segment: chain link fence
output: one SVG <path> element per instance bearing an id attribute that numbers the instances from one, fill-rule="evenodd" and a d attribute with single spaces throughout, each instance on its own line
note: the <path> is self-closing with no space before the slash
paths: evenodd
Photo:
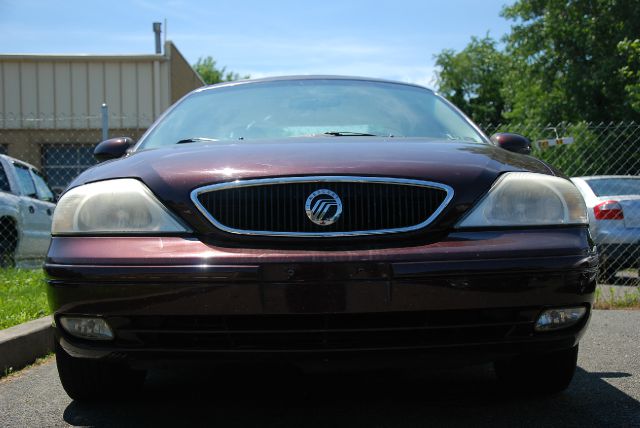
<path id="1" fill-rule="evenodd" d="M 640 257 L 640 140 L 640 123 L 565 123 L 544 125 L 528 124 L 497 124 L 481 126 L 488 135 L 498 132 L 512 132 L 524 135 L 532 140 L 534 149 L 532 155 L 546 161 L 573 179 L 584 196 L 588 207 L 592 234 L 602 256 L 601 281 L 611 283 L 636 276 Z M 55 199 L 78 174 L 96 163 L 92 154 L 95 144 L 103 139 L 98 117 L 76 117 L 52 124 L 43 119 L 29 121 L 13 128 L 7 119 L 0 130 L 0 152 L 20 161 L 3 158 L 0 173 L 0 264 L 7 265 L 17 263 L 21 266 L 40 263 L 46 252 L 49 240 L 48 232 Z M 139 138 L 145 130 L 134 126 L 148 121 L 111 117 L 109 135 Z M 30 195 L 21 198 L 17 194 Z"/>

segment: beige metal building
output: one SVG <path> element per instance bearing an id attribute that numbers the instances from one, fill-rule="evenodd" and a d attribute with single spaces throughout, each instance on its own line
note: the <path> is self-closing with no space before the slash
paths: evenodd
<path id="1" fill-rule="evenodd" d="M 81 171 L 94 163 L 91 153 L 94 146 L 102 137 L 101 105 L 107 103 L 109 120 L 109 136 L 129 136 L 137 139 L 161 113 L 181 96 L 205 84 L 171 41 L 166 41 L 163 54 L 135 55 L 98 55 L 0 54 L 0 153 L 5 153 L 41 167 L 51 186 L 60 189 Z"/>

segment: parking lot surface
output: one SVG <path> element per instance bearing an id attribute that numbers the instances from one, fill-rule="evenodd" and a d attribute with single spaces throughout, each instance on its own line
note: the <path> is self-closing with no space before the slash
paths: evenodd
<path id="1" fill-rule="evenodd" d="M 59 382 L 53 358 L 44 364 L 30 368 L 0 381 L 0 426 L 69 426 L 208 425 L 226 427 L 288 426 L 295 427 L 348 427 L 501 426 L 640 426 L 640 311 L 595 311 L 588 331 L 582 342 L 578 370 L 570 388 L 562 394 L 546 397 L 512 395 L 499 390 L 490 366 L 469 367 L 461 370 L 383 371 L 353 373 L 303 374 L 285 369 L 273 369 L 269 371 L 186 369 L 176 374 L 160 370 L 151 372 L 142 395 L 135 401 L 88 404 L 77 403 L 68 398 Z"/>

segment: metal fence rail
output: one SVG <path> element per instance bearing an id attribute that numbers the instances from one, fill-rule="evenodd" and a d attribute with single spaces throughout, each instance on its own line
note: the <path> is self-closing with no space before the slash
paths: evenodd
<path id="1" fill-rule="evenodd" d="M 521 134 L 532 140 L 534 149 L 532 155 L 548 162 L 569 177 L 593 177 L 576 181 L 588 204 L 593 235 L 602 255 L 603 267 L 600 279 L 605 282 L 621 281 L 625 276 L 636 275 L 640 257 L 640 139 L 640 123 L 631 122 L 611 123 L 582 123 L 537 124 L 492 124 L 481 126 L 488 136 L 496 132 L 513 132 Z M 55 193 L 60 193 L 78 174 L 96 163 L 92 155 L 93 147 L 103 138 L 100 117 L 67 118 L 64 122 L 48 123 L 45 119 L 31 121 L 29 126 L 11 127 L 11 121 L 5 118 L 0 129 L 0 154 L 6 154 L 32 165 L 41 172 Z M 33 248 L 29 254 L 20 254 L 20 240 L 23 230 L 19 220 L 10 218 L 5 209 L 0 214 L 0 260 L 2 264 L 11 264 L 16 257 L 29 259 L 37 265 L 46 251 L 46 244 Z M 145 129 L 118 127 L 112 125 L 139 122 L 110 117 L 109 136 L 128 136 L 138 140 Z M 7 206 L 6 197 L 12 190 L 0 170 L 0 208 Z M 36 175 L 32 174 L 32 189 L 26 179 L 20 185 L 30 188 L 36 200 L 47 199 L 38 186 Z M 595 178 L 593 176 L 625 176 Z M 43 218 L 41 223 L 46 225 L 47 218 Z"/>

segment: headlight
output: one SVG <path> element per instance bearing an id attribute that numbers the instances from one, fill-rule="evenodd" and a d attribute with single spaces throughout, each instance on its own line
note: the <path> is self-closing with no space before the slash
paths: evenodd
<path id="1" fill-rule="evenodd" d="M 72 189 L 63 195 L 57 205 L 53 216 L 52 235 L 141 233 L 156 232 L 184 232 L 188 230 L 173 214 L 164 207 L 144 184 L 134 179 L 115 179 L 83 185 Z"/>
<path id="2" fill-rule="evenodd" d="M 583 199 L 576 187 L 569 181 L 561 178 L 537 173 L 514 172 L 506 173 L 498 179 L 485 197 L 457 224 L 457 228 L 472 227 L 501 226 L 529 226 L 583 224 L 588 224 L 586 207 Z"/>

